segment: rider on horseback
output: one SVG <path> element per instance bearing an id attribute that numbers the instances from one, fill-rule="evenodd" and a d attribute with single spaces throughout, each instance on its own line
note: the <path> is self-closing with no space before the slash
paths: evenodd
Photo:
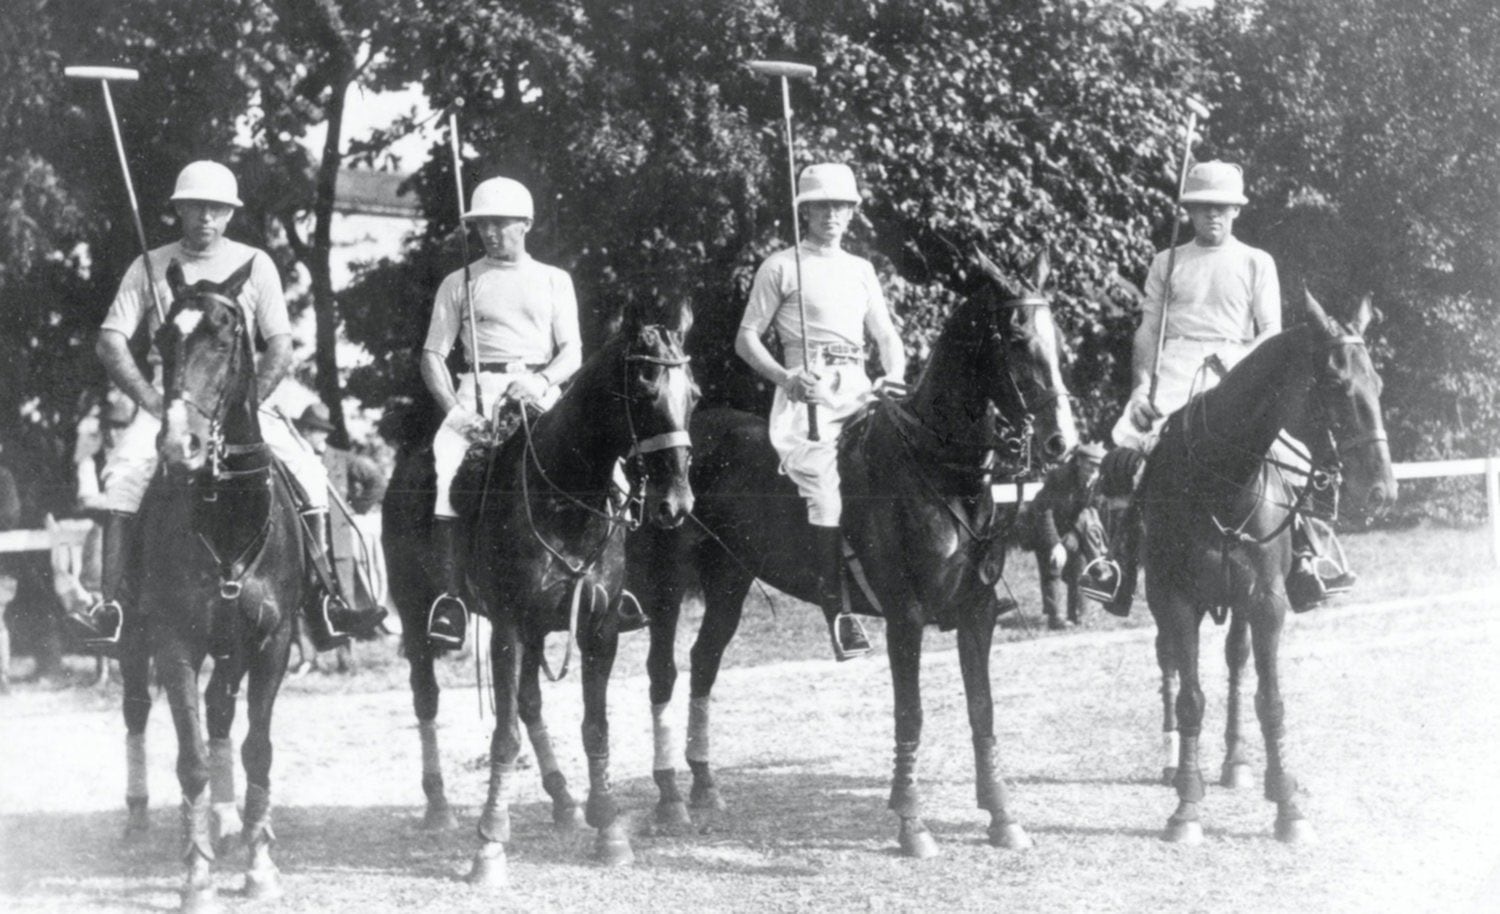
<path id="1" fill-rule="evenodd" d="M 836 658 L 843 661 L 869 652 L 870 644 L 857 617 L 847 612 L 843 604 L 841 510 L 837 456 L 838 437 L 845 421 L 870 399 L 872 386 L 865 369 L 864 339 L 867 330 L 876 345 L 887 378 L 898 384 L 904 378 L 906 358 L 872 265 L 866 260 L 841 250 L 841 242 L 861 198 L 852 171 L 845 164 L 825 163 L 808 166 L 800 176 L 795 200 L 809 230 L 801 246 L 800 281 L 794 251 L 788 248 L 771 255 L 758 269 L 736 340 L 736 353 L 763 377 L 777 385 L 770 420 L 769 436 L 786 472 L 806 500 L 816 542 L 820 602 L 829 626 Z M 783 346 L 783 362 L 777 362 L 761 338 L 774 324 Z M 819 440 L 810 440 L 808 410 L 804 404 L 816 405 Z M 804 328 L 795 306 L 800 282 L 806 317 Z M 804 348 L 809 368 L 802 369 Z"/>
<path id="2" fill-rule="evenodd" d="M 143 259 L 138 258 L 130 265 L 102 324 L 95 350 L 112 382 L 140 405 L 103 469 L 104 502 L 107 509 L 103 530 L 100 602 L 86 610 L 70 614 L 96 646 L 117 642 L 125 619 L 120 599 L 126 552 L 134 520 L 158 464 L 157 441 L 163 413 L 161 358 L 152 342 L 146 358 L 156 382 L 147 379 L 131 350 L 131 340 L 144 323 L 153 341 L 158 325 Z M 224 166 L 208 160 L 190 163 L 179 173 L 171 200 L 180 220 L 183 239 L 150 251 L 156 301 L 171 301 L 166 268 L 175 260 L 188 281 L 222 281 L 248 260 L 254 261 L 250 278 L 239 297 L 248 324 L 266 344 L 256 366 L 259 402 L 266 403 L 291 364 L 292 340 L 286 304 L 277 269 L 267 253 L 222 236 L 240 202 L 236 177 Z M 262 436 L 276 457 L 285 464 L 302 488 L 300 510 L 309 529 L 308 552 L 321 571 L 319 578 L 329 586 L 316 607 L 306 607 L 311 633 L 320 650 L 343 643 L 348 632 L 371 630 L 385 614 L 379 607 L 363 613 L 350 610 L 339 591 L 328 558 L 328 478 L 316 455 L 303 447 L 282 418 L 268 408 L 262 408 Z"/>
<path id="3" fill-rule="evenodd" d="M 1281 331 L 1281 295 L 1273 257 L 1232 237 L 1232 226 L 1246 200 L 1240 166 L 1218 161 L 1196 163 L 1187 176 L 1181 201 L 1194 227 L 1194 238 L 1171 252 L 1158 252 L 1148 271 L 1141 322 L 1133 338 L 1131 396 L 1111 435 L 1118 446 L 1104 461 L 1102 487 L 1122 515 L 1110 548 L 1116 559 L 1092 562 L 1084 572 L 1083 591 L 1118 616 L 1128 615 L 1134 594 L 1140 537 L 1140 510 L 1131 497 L 1167 417 L 1210 386 L 1263 340 Z M 1314 572 L 1316 555 L 1305 518 L 1292 529 L 1296 560 L 1287 585 L 1295 607 L 1304 608 L 1352 586 L 1354 575 L 1341 568 L 1324 580 Z M 1150 396 L 1153 364 L 1160 378 L 1154 402 Z M 1163 319 L 1167 325 L 1159 355 L 1156 350 Z M 1168 262 L 1176 259 L 1169 282 Z"/>
<path id="4" fill-rule="evenodd" d="M 424 382 L 446 416 L 432 443 L 438 481 L 433 546 L 444 589 L 429 609 L 427 636 L 436 648 L 456 648 L 463 644 L 467 625 L 457 514 L 450 500 L 451 485 L 470 443 L 486 434 L 504 399 L 528 401 L 548 410 L 558 399 L 561 385 L 579 369 L 582 350 L 574 288 L 567 272 L 534 260 L 526 252 L 525 237 L 533 222 L 534 208 L 530 192 L 516 180 L 496 176 L 476 186 L 465 220 L 475 222 L 486 252 L 482 259 L 447 276 L 437 292 L 420 365 Z M 459 375 L 456 389 L 445 363 L 456 341 L 461 339 L 468 370 Z M 479 388 L 488 416 L 475 412 L 476 362 Z M 464 286 L 467 279 L 476 325 L 471 328 Z"/>

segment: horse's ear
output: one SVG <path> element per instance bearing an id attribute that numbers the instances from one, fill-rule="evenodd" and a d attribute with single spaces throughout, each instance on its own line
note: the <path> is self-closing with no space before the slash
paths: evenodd
<path id="1" fill-rule="evenodd" d="M 166 271 L 166 278 L 174 300 L 181 298 L 183 292 L 187 285 L 180 262 L 174 258 L 170 263 Z"/>
<path id="2" fill-rule="evenodd" d="M 1000 268 L 982 251 L 976 249 L 974 253 L 974 261 L 986 278 L 999 287 L 1007 298 L 1018 298 L 1022 296 Z"/>
<path id="3" fill-rule="evenodd" d="M 235 298 L 249 279 L 254 266 L 254 256 L 233 272 L 221 286 L 220 292 L 230 298 Z"/>
<path id="4" fill-rule="evenodd" d="M 1048 250 L 1044 247 L 1039 252 L 1034 259 L 1031 266 L 1031 285 L 1034 292 L 1039 293 L 1044 290 L 1051 273 L 1050 258 Z"/>
<path id="5" fill-rule="evenodd" d="M 1335 335 L 1332 322 L 1321 304 L 1316 300 L 1308 287 L 1305 284 L 1303 288 L 1305 308 L 1311 322 L 1315 324 L 1325 335 Z"/>
<path id="6" fill-rule="evenodd" d="M 1367 328 L 1378 319 L 1378 313 L 1373 306 L 1371 294 L 1366 293 L 1361 299 L 1352 322 L 1352 327 L 1356 333 L 1363 336 Z"/>

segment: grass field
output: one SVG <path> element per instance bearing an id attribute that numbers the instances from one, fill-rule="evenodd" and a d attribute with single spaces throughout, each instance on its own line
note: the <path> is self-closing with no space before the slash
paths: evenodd
<path id="1" fill-rule="evenodd" d="M 227 856 L 218 865 L 225 907 L 250 911 L 728 910 L 1287 911 L 1500 911 L 1500 676 L 1500 591 L 1479 530 L 1425 529 L 1350 536 L 1347 545 L 1363 579 L 1354 605 L 1321 609 L 1289 623 L 1283 664 L 1293 766 L 1310 792 L 1305 807 L 1321 840 L 1311 847 L 1284 847 L 1269 836 L 1274 810 L 1255 789 L 1211 790 L 1204 807 L 1207 843 L 1195 848 L 1166 845 L 1155 836 L 1175 803 L 1171 790 L 1156 785 L 1158 707 L 1149 618 L 1090 620 L 1088 630 L 1055 634 L 1039 630 L 1030 557 L 1018 557 L 1008 577 L 1022 603 L 995 649 L 997 723 L 1015 810 L 1038 842 L 1028 853 L 997 851 L 984 843 L 984 814 L 973 808 L 972 763 L 952 635 L 931 634 L 923 671 L 927 727 L 919 772 L 942 857 L 918 863 L 895 856 L 894 821 L 885 808 L 891 739 L 888 673 L 883 657 L 839 666 L 828 660 L 817 614 L 782 596 L 775 616 L 756 595 L 716 693 L 714 754 L 730 809 L 687 837 L 636 836 L 634 867 L 605 871 L 587 864 L 588 834 L 554 835 L 538 785 L 528 779 L 517 799 L 510 892 L 498 898 L 477 895 L 457 880 L 473 847 L 473 809 L 483 797 L 487 719 L 478 718 L 472 687 L 445 692 L 443 738 L 450 789 L 465 827 L 439 836 L 419 832 L 418 746 L 402 664 L 387 645 L 361 645 L 356 676 L 310 676 L 290 682 L 277 709 L 275 778 L 277 857 L 286 877 L 286 900 L 253 904 L 232 895 L 243 860 Z M 35 685 L 0 700 L 0 907 L 7 911 L 160 910 L 175 906 L 178 868 L 171 724 L 161 702 L 151 723 L 153 834 L 143 846 L 122 846 L 123 741 L 116 694 Z M 611 695 L 615 775 L 628 806 L 646 815 L 654 801 L 642 635 L 627 637 Z M 577 679 L 545 687 L 548 716 L 564 769 L 576 785 L 582 779 Z M 1221 664 L 1209 662 L 1205 770 L 1215 770 L 1223 713 Z M 446 661 L 443 679 L 456 688 L 472 682 L 472 661 Z M 1205 626 L 1205 657 L 1217 655 L 1218 630 Z M 1263 760 L 1252 721 L 1252 765 Z"/>

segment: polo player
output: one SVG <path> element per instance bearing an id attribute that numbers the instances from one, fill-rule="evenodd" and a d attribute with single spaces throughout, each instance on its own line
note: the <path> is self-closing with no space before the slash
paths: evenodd
<path id="1" fill-rule="evenodd" d="M 1233 224 L 1247 200 L 1239 165 L 1212 160 L 1194 165 L 1186 177 L 1181 202 L 1194 228 L 1194 238 L 1176 248 L 1174 273 L 1168 283 L 1169 251 L 1158 252 L 1147 275 L 1141 323 L 1134 334 L 1132 356 L 1132 394 L 1112 433 L 1117 449 L 1104 461 L 1104 491 L 1129 497 L 1169 414 L 1183 407 L 1193 395 L 1210 388 L 1260 342 L 1282 330 L 1280 286 L 1275 262 L 1269 253 L 1246 244 L 1233 236 Z M 1132 499 L 1126 506 L 1111 549 L 1118 562 L 1095 562 L 1085 571 L 1084 590 L 1116 615 L 1128 615 L 1134 595 L 1140 536 L 1140 514 Z M 1314 551 L 1305 519 L 1292 528 L 1296 561 L 1287 586 L 1294 605 L 1302 609 L 1351 586 L 1355 576 L 1341 568 L 1324 580 L 1314 573 Z M 1166 322 L 1165 342 L 1159 354 L 1159 381 L 1154 404 L 1150 397 L 1151 377 L 1162 320 Z M 1295 454 L 1280 455 L 1301 462 Z M 1170 285 L 1171 301 L 1164 300 Z"/>
<path id="2" fill-rule="evenodd" d="M 876 383 L 902 382 L 906 366 L 905 353 L 871 262 L 842 250 L 842 242 L 861 198 L 852 169 L 840 163 L 808 165 L 799 178 L 795 202 L 808 231 L 801 245 L 801 298 L 805 308 L 805 332 L 797 301 L 799 281 L 796 254 L 790 247 L 770 255 L 757 271 L 735 342 L 736 353 L 762 377 L 777 385 L 769 422 L 769 439 L 781 458 L 781 468 L 806 500 L 815 540 L 820 602 L 828 623 L 836 659 L 843 661 L 869 652 L 870 644 L 861 624 L 843 605 L 841 511 L 836 445 L 845 422 L 872 397 L 872 383 L 866 372 L 865 333 L 870 333 L 886 375 Z M 774 327 L 784 350 L 779 363 L 761 338 Z M 816 406 L 819 440 L 810 440 L 807 403 Z"/>
<path id="3" fill-rule="evenodd" d="M 566 271 L 536 261 L 526 252 L 526 236 L 533 223 L 534 205 L 528 189 L 515 180 L 498 176 L 480 183 L 473 191 L 470 209 L 462 218 L 474 224 L 484 245 L 484 257 L 447 276 L 438 289 L 421 360 L 421 376 L 446 417 L 432 441 L 438 481 L 433 546 L 444 588 L 430 608 L 427 635 L 434 648 L 454 648 L 463 645 L 467 626 L 457 515 L 449 497 L 453 479 L 471 442 L 485 436 L 504 399 L 526 401 L 548 410 L 560 397 L 560 386 L 580 368 L 582 348 L 573 282 Z M 457 339 L 461 343 L 467 370 L 459 374 L 456 389 L 446 361 Z M 487 415 L 475 413 L 475 384 L 481 392 Z M 472 330 L 468 319 L 471 299 L 475 324 Z"/>
<path id="4" fill-rule="evenodd" d="M 93 607 L 69 616 L 85 630 L 88 642 L 97 646 L 117 642 L 124 620 L 121 593 L 124 563 L 136 516 L 158 462 L 157 441 L 163 414 L 161 358 L 153 340 L 159 327 L 144 260 L 138 257 L 128 268 L 101 327 L 95 350 L 112 382 L 138 405 L 134 418 L 124 430 L 103 469 L 105 516 L 102 543 L 101 598 Z M 178 217 L 182 239 L 149 251 L 156 300 L 168 307 L 172 299 L 166 276 L 170 264 L 177 261 L 187 282 L 222 281 L 249 260 L 252 274 L 237 298 L 252 339 L 257 333 L 266 346 L 256 365 L 256 389 L 261 403 L 267 403 L 291 364 L 292 338 L 286 303 L 277 269 L 267 253 L 223 236 L 240 202 L 236 178 L 223 164 L 198 160 L 181 169 L 170 200 Z M 325 591 L 315 606 L 306 607 L 311 634 L 319 649 L 329 649 L 347 641 L 348 632 L 373 630 L 385 613 L 377 607 L 366 613 L 350 610 L 338 589 L 329 559 L 327 477 L 318 458 L 303 447 L 281 416 L 269 408 L 261 407 L 261 435 L 275 457 L 284 463 L 301 488 L 299 510 L 309 530 L 308 553 L 320 569 Z M 144 362 L 156 379 L 150 380 L 131 352 L 130 341 L 144 325 L 152 342 Z"/>

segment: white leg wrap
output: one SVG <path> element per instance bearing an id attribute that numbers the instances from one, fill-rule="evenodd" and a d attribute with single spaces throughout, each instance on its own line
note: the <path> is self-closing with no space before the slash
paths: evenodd
<path id="1" fill-rule="evenodd" d="M 214 804 L 228 803 L 232 805 L 236 800 L 234 742 L 232 737 L 209 740 L 211 799 Z"/>
<path id="2" fill-rule="evenodd" d="M 667 717 L 671 703 L 652 704 L 653 735 L 654 741 L 654 770 L 669 770 L 674 768 L 674 761 L 679 756 L 676 736 Z"/>
<path id="3" fill-rule="evenodd" d="M 710 759 L 709 716 L 709 697 L 690 699 L 688 731 L 685 756 L 690 761 L 706 762 Z"/>
<path id="4" fill-rule="evenodd" d="M 1178 767 L 1180 752 L 1180 746 L 1179 731 L 1164 731 L 1162 743 L 1164 758 L 1164 766 L 1174 768 Z"/>
<path id="5" fill-rule="evenodd" d="M 127 734 L 127 797 L 144 797 L 148 796 L 145 733 L 140 734 Z"/>
<path id="6" fill-rule="evenodd" d="M 442 775 L 441 760 L 438 742 L 436 720 L 419 721 L 418 727 L 421 744 L 422 760 L 422 775 Z"/>
<path id="7" fill-rule="evenodd" d="M 559 769 L 545 721 L 539 721 L 534 725 L 527 725 L 527 732 L 536 760 L 539 771 L 544 777 Z"/>

